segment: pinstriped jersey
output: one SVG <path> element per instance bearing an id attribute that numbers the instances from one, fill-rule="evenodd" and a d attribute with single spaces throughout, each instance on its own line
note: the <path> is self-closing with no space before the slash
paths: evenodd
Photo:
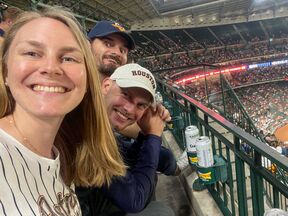
<path id="1" fill-rule="evenodd" d="M 74 191 L 74 185 L 70 187 L 66 186 L 61 177 L 60 172 L 60 161 L 59 154 L 56 148 L 53 148 L 57 159 L 50 159 L 42 157 L 29 150 L 15 139 L 4 131 L 0 129 L 0 215 L 15 216 L 30 216 L 51 215 L 72 216 L 77 216 L 81 214 L 79 203 Z"/>

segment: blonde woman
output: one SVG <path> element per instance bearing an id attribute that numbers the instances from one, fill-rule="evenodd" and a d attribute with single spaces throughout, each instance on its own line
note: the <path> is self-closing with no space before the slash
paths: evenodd
<path id="1" fill-rule="evenodd" d="M 1 58 L 0 95 L 0 199 L 0 215 L 81 215 L 79 204 L 74 192 L 74 183 L 83 186 L 100 186 L 109 184 L 113 176 L 120 176 L 125 174 L 125 169 L 112 133 L 102 99 L 98 74 L 90 47 L 75 18 L 68 12 L 61 8 L 48 8 L 41 12 L 24 12 L 15 22 L 7 33 L 2 48 Z"/>

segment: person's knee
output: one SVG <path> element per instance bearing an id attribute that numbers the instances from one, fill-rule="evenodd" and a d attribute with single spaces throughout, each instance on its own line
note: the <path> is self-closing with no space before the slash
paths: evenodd
<path id="1" fill-rule="evenodd" d="M 158 168 L 157 171 L 159 171 L 165 174 L 166 175 L 175 175 L 175 173 L 177 166 L 176 160 L 173 154 L 170 150 L 163 147 L 161 147 L 159 158 Z"/>

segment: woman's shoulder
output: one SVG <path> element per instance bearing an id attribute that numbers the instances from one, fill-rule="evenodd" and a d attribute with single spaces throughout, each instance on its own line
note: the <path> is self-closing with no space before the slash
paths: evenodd
<path id="1" fill-rule="evenodd" d="M 11 151 L 11 150 L 16 148 L 21 150 L 23 149 L 21 144 L 19 142 L 14 136 L 15 135 L 11 132 L 11 123 L 9 123 L 9 119 L 8 119 L 5 117 L 0 119 L 0 148 L 5 148 L 8 152 L 8 150 Z"/>
<path id="2" fill-rule="evenodd" d="M 7 118 L 5 116 L 4 118 L 0 118 L 0 129 L 5 130 L 3 131 L 7 130 L 8 127 L 9 129 L 9 122 Z"/>

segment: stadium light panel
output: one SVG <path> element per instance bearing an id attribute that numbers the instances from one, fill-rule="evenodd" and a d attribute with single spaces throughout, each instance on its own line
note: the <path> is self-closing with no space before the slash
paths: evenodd
<path id="1" fill-rule="evenodd" d="M 261 3 L 266 1 L 268 0 L 254 0 L 255 3 Z"/>
<path id="2" fill-rule="evenodd" d="M 188 81 L 196 80 L 200 78 L 216 75 L 220 73 L 236 72 L 237 70 L 237 72 L 245 70 L 249 67 L 245 65 L 242 65 L 242 66 L 227 68 L 220 71 L 219 70 L 215 70 L 205 74 L 198 74 L 190 77 L 186 77 L 182 79 L 175 82 L 177 84 L 182 84 L 180 83 L 184 84 Z"/>

